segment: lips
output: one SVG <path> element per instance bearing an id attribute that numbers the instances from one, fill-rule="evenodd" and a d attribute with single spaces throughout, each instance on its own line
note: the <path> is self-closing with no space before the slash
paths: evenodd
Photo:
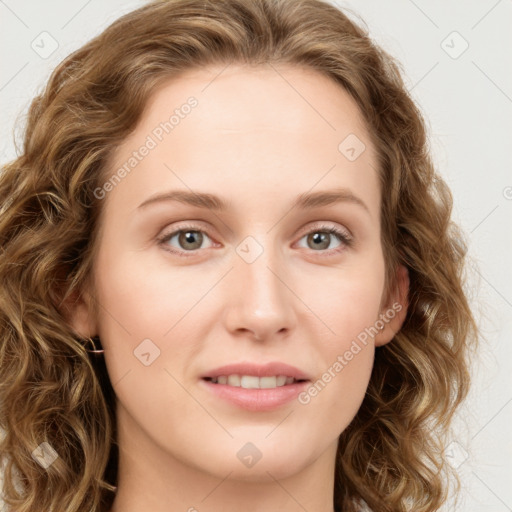
<path id="1" fill-rule="evenodd" d="M 254 363 L 244 363 L 227 365 L 213 369 L 202 376 L 201 380 L 206 389 L 222 400 L 227 401 L 237 407 L 252 411 L 269 411 L 280 407 L 293 400 L 310 382 L 308 375 L 293 366 L 278 362 L 259 365 Z"/>

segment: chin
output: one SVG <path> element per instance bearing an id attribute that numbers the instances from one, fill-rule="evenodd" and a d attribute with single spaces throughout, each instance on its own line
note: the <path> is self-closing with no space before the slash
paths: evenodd
<path id="1" fill-rule="evenodd" d="M 279 480 L 288 478 L 299 472 L 313 462 L 319 456 L 312 453 L 308 457 L 304 449 L 305 443 L 300 444 L 292 450 L 279 449 L 279 446 L 264 447 L 258 452 L 254 447 L 257 443 L 252 445 L 248 442 L 243 444 L 241 448 L 228 448 L 217 453 L 210 453 L 208 460 L 208 467 L 204 467 L 205 458 L 203 462 L 203 470 L 219 478 L 225 478 L 228 473 L 230 480 L 245 482 L 268 482 L 272 477 Z M 319 454 L 323 450 L 318 449 Z"/>

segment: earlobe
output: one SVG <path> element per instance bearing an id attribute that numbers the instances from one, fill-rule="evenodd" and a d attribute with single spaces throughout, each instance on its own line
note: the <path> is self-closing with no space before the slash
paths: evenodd
<path id="1" fill-rule="evenodd" d="M 401 264 L 397 269 L 396 276 L 396 280 L 393 292 L 388 303 L 381 312 L 379 325 L 381 329 L 374 339 L 375 346 L 382 346 L 391 341 L 399 330 L 401 329 L 406 317 L 408 308 L 408 298 L 410 282 L 407 268 Z"/>

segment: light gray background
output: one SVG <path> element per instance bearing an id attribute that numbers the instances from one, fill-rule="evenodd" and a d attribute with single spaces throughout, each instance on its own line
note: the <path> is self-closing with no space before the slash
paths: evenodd
<path id="1" fill-rule="evenodd" d="M 468 512 L 483 510 L 494 512 L 512 511 L 512 444 L 509 426 L 512 422 L 512 270 L 512 155 L 512 60 L 509 56 L 512 49 L 512 2 L 508 0 L 451 0 L 394 0 L 385 2 L 377 0 L 340 1 L 336 4 L 360 15 L 367 24 L 374 39 L 402 62 L 408 86 L 429 121 L 432 150 L 440 171 L 451 187 L 454 197 L 453 219 L 462 225 L 469 237 L 473 274 L 468 286 L 484 338 L 481 355 L 473 368 L 474 382 L 470 397 L 458 417 L 452 443 L 445 453 L 448 460 L 459 468 L 464 491 L 457 511 Z M 98 0 L 0 0 L 0 43 L 1 53 L 0 98 L 1 127 L 0 138 L 0 163 L 12 158 L 16 155 L 12 138 L 12 130 L 17 118 L 22 122 L 31 98 L 38 92 L 55 66 L 67 55 L 98 33 L 120 15 L 142 5 L 144 1 Z M 452 510 L 454 506 L 448 505 L 442 510 Z"/>

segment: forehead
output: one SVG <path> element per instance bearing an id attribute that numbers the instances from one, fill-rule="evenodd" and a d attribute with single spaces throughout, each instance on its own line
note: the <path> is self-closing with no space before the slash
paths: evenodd
<path id="1" fill-rule="evenodd" d="M 322 136 L 330 132 L 341 132 L 348 128 L 355 130 L 363 137 L 367 136 L 366 124 L 356 103 L 345 89 L 331 78 L 310 68 L 288 65 L 239 65 L 232 64 L 225 66 L 213 65 L 200 69 L 191 69 L 161 84 L 149 98 L 139 126 L 149 128 L 152 122 L 160 122 L 165 115 L 186 102 L 189 97 L 194 96 L 200 105 L 194 111 L 194 116 L 207 127 L 216 127 L 222 129 L 276 129 L 296 132 L 301 129 L 313 136 L 318 131 Z"/>
<path id="2" fill-rule="evenodd" d="M 291 66 L 242 66 L 228 65 L 189 70 L 161 85 L 149 98 L 144 112 L 135 130 L 116 150 L 111 171 L 124 164 L 132 153 L 151 139 L 154 146 L 121 185 L 133 200 L 154 193 L 168 185 L 204 190 L 209 184 L 218 192 L 235 187 L 241 194 L 244 187 L 251 188 L 253 194 L 271 185 L 289 191 L 294 196 L 318 185 L 323 188 L 345 185 L 359 189 L 359 196 L 365 187 L 366 202 L 379 204 L 375 153 L 363 118 L 356 103 L 345 90 L 331 79 L 311 69 Z M 121 187 L 117 187 L 113 195 L 119 195 Z M 195 103 L 193 107 L 188 106 L 192 97 Z"/>

